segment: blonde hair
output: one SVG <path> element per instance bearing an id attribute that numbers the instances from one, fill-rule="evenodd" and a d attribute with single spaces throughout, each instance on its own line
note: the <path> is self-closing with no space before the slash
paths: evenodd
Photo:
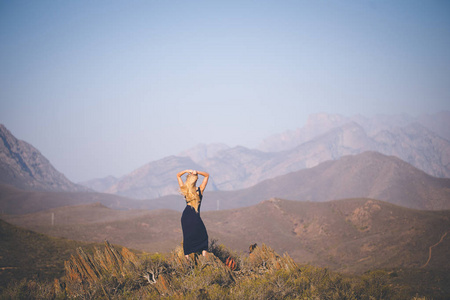
<path id="1" fill-rule="evenodd" d="M 185 182 L 183 186 L 180 187 L 180 192 L 185 198 L 188 205 L 192 206 L 195 210 L 197 212 L 198 212 L 198 208 L 201 200 L 199 194 L 197 193 L 197 189 L 196 184 L 198 177 L 198 175 L 189 173 L 191 174 L 188 174 Z"/>

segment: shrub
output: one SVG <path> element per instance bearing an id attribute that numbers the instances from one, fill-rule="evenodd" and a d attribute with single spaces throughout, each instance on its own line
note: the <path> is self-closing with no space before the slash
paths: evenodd
<path id="1" fill-rule="evenodd" d="M 384 271 L 373 271 L 360 276 L 346 276 L 321 268 L 306 265 L 298 266 L 287 254 L 280 256 L 268 246 L 254 247 L 252 253 L 244 257 L 240 256 L 214 241 L 207 256 L 192 255 L 187 260 L 180 247 L 166 255 L 158 254 L 144 254 L 138 257 L 125 248 L 120 251 L 106 242 L 104 249 L 98 249 L 92 254 L 88 254 L 80 248 L 65 265 L 66 276 L 60 281 L 42 283 L 24 280 L 8 286 L 1 294 L 1 299 L 64 299 L 68 298 L 85 299 L 395 299 L 406 298 L 396 292 L 391 282 L 389 274 Z M 239 268 L 233 269 L 226 265 L 227 257 L 238 262 Z"/>

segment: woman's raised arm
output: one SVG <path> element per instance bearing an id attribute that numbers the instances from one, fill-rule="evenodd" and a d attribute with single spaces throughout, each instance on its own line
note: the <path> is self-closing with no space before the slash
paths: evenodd
<path id="1" fill-rule="evenodd" d="M 197 171 L 198 174 L 204 176 L 203 180 L 199 188 L 200 188 L 201 193 L 203 193 L 204 189 L 205 189 L 209 179 L 209 173 L 201 171 Z"/>
<path id="2" fill-rule="evenodd" d="M 178 173 L 177 174 L 177 179 L 180 187 L 182 187 L 184 184 L 181 178 L 182 175 L 186 173 L 192 172 L 192 170 L 185 170 L 183 171 L 182 171 Z"/>

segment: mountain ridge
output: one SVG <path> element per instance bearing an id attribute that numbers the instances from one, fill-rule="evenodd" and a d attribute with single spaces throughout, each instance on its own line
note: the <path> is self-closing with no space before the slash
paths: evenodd
<path id="1" fill-rule="evenodd" d="M 368 118 L 357 116 L 349 118 L 338 115 L 319 114 L 311 117 L 305 127 L 289 134 L 278 136 L 275 140 L 284 145 L 282 150 L 275 152 L 270 152 L 238 146 L 231 148 L 222 144 L 200 145 L 180 154 L 193 160 L 192 165 L 186 169 L 198 168 L 209 172 L 215 184 L 214 189 L 229 191 L 250 187 L 262 181 L 295 171 L 316 166 L 320 163 L 332 159 L 337 159 L 343 155 L 356 154 L 366 151 L 375 151 L 388 155 L 394 155 L 431 175 L 450 179 L 450 142 L 423 125 L 426 120 L 431 120 L 431 116 L 419 122 L 417 118 L 409 117 L 405 115 L 392 117 L 384 116 L 377 118 Z M 125 195 L 132 198 L 147 199 L 173 194 L 177 189 L 177 181 L 168 179 L 166 187 L 158 186 L 153 193 L 148 188 L 149 183 L 144 181 L 132 181 L 133 172 L 122 177 L 129 187 Z M 171 178 L 178 170 L 170 168 L 173 174 L 169 174 L 169 170 L 160 163 L 168 158 L 164 158 L 148 164 L 163 166 L 161 170 L 154 170 L 166 178 Z M 439 124 L 445 124 L 445 116 L 450 116 L 450 112 L 444 112 L 440 118 L 429 126 L 436 129 Z M 121 193 L 120 189 L 110 190 L 106 192 Z M 180 171 L 185 166 L 179 166 Z"/>
<path id="2" fill-rule="evenodd" d="M 4 125 L 0 123 L 0 183 L 9 184 L 26 190 L 51 191 L 69 191 L 73 192 L 82 191 L 88 191 L 86 187 L 74 184 L 52 166 L 50 162 L 35 148 L 31 145 L 23 141 L 16 139 Z"/>
<path id="3" fill-rule="evenodd" d="M 370 150 L 361 154 L 344 156 L 337 160 L 329 160 L 314 167 L 293 172 L 270 179 L 265 180 L 249 188 L 233 191 L 213 191 L 205 190 L 202 209 L 206 210 L 225 209 L 229 209 L 254 205 L 262 201 L 272 198 L 278 198 L 301 201 L 319 202 L 349 198 L 373 198 L 409 208 L 435 210 L 450 209 L 450 178 L 439 178 L 431 176 L 394 156 L 388 156 Z M 184 208 L 181 196 L 169 195 L 158 199 L 146 200 L 142 202 L 142 208 L 170 208 L 180 210 Z"/>
<path id="4" fill-rule="evenodd" d="M 0 156 L 0 182 L 13 185 L 19 188 L 32 190 L 65 191 L 86 191 L 90 188 L 111 194 L 137 199 L 155 199 L 168 195 L 178 195 L 178 185 L 173 176 L 182 169 L 201 169 L 210 173 L 209 190 L 235 191 L 251 187 L 265 180 L 300 170 L 314 167 L 327 160 L 336 160 L 345 155 L 356 154 L 366 151 L 376 151 L 388 155 L 394 155 L 422 170 L 434 176 L 450 178 L 450 142 L 421 125 L 426 121 L 434 128 L 438 128 L 440 124 L 445 124 L 446 116 L 450 116 L 450 112 L 444 112 L 433 120 L 431 116 L 422 118 L 420 124 L 419 119 L 406 116 L 370 118 L 359 116 L 349 118 L 338 115 L 319 114 L 310 118 L 305 130 L 309 132 L 305 139 L 310 139 L 293 148 L 278 152 L 266 152 L 239 146 L 231 148 L 222 144 L 202 145 L 181 153 L 182 156 L 170 156 L 149 163 L 120 178 L 111 177 L 87 182 L 84 187 L 72 183 L 60 173 L 33 147 L 25 142 L 17 140 L 2 124 L 1 130 L 2 140 Z"/>
<path id="5" fill-rule="evenodd" d="M 271 198 L 279 198 L 300 201 L 307 201 L 320 202 L 348 198 L 373 198 L 409 208 L 433 210 L 450 209 L 450 179 L 433 177 L 394 156 L 388 156 L 375 152 L 368 151 L 360 154 L 344 156 L 337 160 L 329 160 L 314 167 L 293 172 L 270 179 L 265 180 L 249 188 L 233 191 L 221 191 L 212 189 L 209 184 L 205 191 L 201 211 L 222 210 L 250 206 Z M 181 195 L 168 195 L 148 200 L 138 200 L 112 194 L 85 192 L 86 193 L 24 191 L 5 185 L 0 185 L 0 209 L 5 213 L 13 213 L 20 214 L 38 211 L 65 205 L 99 202 L 109 207 L 120 209 L 171 209 L 182 211 L 186 205 Z"/>

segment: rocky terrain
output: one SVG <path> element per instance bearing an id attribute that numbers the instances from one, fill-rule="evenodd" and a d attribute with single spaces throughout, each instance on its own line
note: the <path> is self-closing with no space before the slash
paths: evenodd
<path id="1" fill-rule="evenodd" d="M 62 191 L 69 191 L 73 192 L 80 191 L 87 191 L 87 188 L 73 183 L 67 179 L 64 175 L 57 171 L 45 157 L 35 148 L 31 145 L 23 141 L 17 139 L 8 131 L 4 125 L 0 124 L 0 183 L 12 185 L 22 189 L 31 190 Z"/>

